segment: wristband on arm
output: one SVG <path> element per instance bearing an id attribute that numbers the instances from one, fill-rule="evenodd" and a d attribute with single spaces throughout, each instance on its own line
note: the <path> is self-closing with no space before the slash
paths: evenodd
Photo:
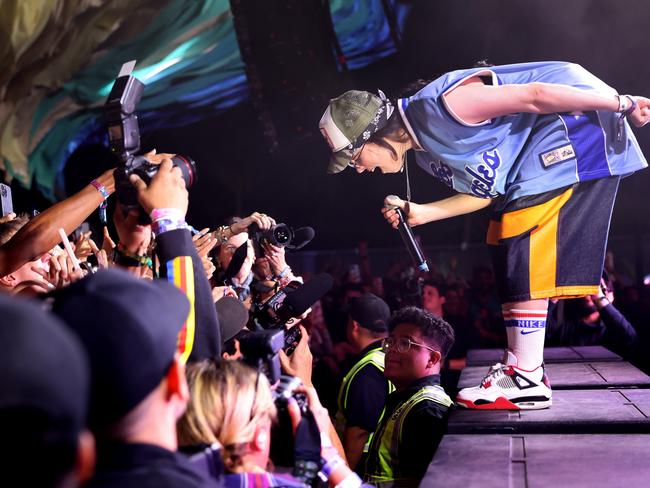
<path id="1" fill-rule="evenodd" d="M 620 114 L 617 123 L 617 141 L 620 142 L 623 140 L 624 124 L 626 117 L 633 113 L 637 106 L 637 101 L 632 96 L 628 95 L 616 95 L 619 105 L 619 106 L 616 112 Z"/>
<path id="2" fill-rule="evenodd" d="M 152 221 L 152 230 L 156 236 L 172 230 L 183 229 L 189 229 L 189 226 L 186 224 L 183 213 L 181 210 L 174 208 L 162 208 L 152 210 L 150 217 Z"/>
<path id="3" fill-rule="evenodd" d="M 109 193 L 105 186 L 95 179 L 89 183 L 103 196 L 104 199 L 99 208 L 99 213 L 100 219 L 103 225 L 107 224 L 106 210 L 107 206 L 107 200 L 109 196 Z"/>

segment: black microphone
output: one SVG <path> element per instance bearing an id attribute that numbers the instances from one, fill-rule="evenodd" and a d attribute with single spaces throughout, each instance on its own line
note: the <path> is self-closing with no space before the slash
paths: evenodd
<path id="1" fill-rule="evenodd" d="M 333 285 L 333 279 L 331 275 L 324 273 L 315 276 L 308 282 L 293 291 L 288 291 L 282 305 L 278 315 L 286 322 L 291 318 L 300 316 L 310 307 L 330 290 Z M 284 349 L 287 355 L 291 355 L 302 336 L 299 326 L 293 326 L 285 330 L 285 344 Z"/>
<path id="2" fill-rule="evenodd" d="M 310 242 L 315 236 L 315 230 L 311 227 L 301 227 L 294 230 L 294 235 L 291 241 L 292 242 L 285 247 L 289 250 L 298 250 L 302 248 Z"/>
<path id="3" fill-rule="evenodd" d="M 398 230 L 405 246 L 413 262 L 420 271 L 428 272 L 429 268 L 423 253 L 413 233 L 411 228 L 408 224 L 405 216 L 403 212 L 399 207 L 390 205 L 388 208 L 392 208 L 397 212 L 399 219 Z M 391 195 L 386 198 L 398 198 L 397 196 Z"/>
<path id="4" fill-rule="evenodd" d="M 332 276 L 326 273 L 322 273 L 313 277 L 311 280 L 292 291 L 287 290 L 286 298 L 284 300 L 282 306 L 283 311 L 282 315 L 288 318 L 297 317 L 301 315 L 332 288 L 333 284 L 333 280 Z"/>

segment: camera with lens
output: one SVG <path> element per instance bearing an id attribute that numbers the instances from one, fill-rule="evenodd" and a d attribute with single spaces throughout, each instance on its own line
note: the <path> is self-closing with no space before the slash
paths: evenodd
<path id="1" fill-rule="evenodd" d="M 295 397 L 302 411 L 307 407 L 306 397 L 302 394 L 296 394 L 295 389 L 302 384 L 300 379 L 289 375 L 281 375 L 281 371 L 279 359 L 279 351 L 283 348 L 285 341 L 283 329 L 271 329 L 250 332 L 240 339 L 240 349 L 242 353 L 244 362 L 257 370 L 268 378 L 271 385 L 275 385 L 273 396 L 277 408 L 285 409 L 290 397 Z"/>
<path id="2" fill-rule="evenodd" d="M 258 225 L 254 223 L 248 227 L 248 232 L 252 242 L 256 257 L 260 257 L 264 255 L 262 244 L 266 242 L 274 246 L 281 247 L 286 247 L 290 245 L 295 235 L 294 230 L 286 224 L 280 223 L 274 225 L 269 229 L 260 229 Z"/>
<path id="3" fill-rule="evenodd" d="M 299 250 L 309 243 L 315 237 L 315 230 L 311 227 L 300 227 L 295 229 L 284 223 L 280 223 L 276 224 L 269 229 L 260 229 L 258 225 L 254 223 L 248 227 L 248 232 L 254 247 L 256 257 L 262 257 L 264 253 L 262 246 L 263 243 L 268 243 L 274 246 L 286 248 L 288 250 Z"/>
<path id="4" fill-rule="evenodd" d="M 290 300 L 285 303 L 287 296 L 292 293 L 303 284 L 297 281 L 292 281 L 285 287 L 280 289 L 270 297 L 265 300 L 260 302 L 254 301 L 251 311 L 251 318 L 256 328 L 266 330 L 275 330 L 280 329 L 284 331 L 284 343 L 283 348 L 288 355 L 292 354 L 296 344 L 300 339 L 302 334 L 298 327 L 287 328 L 286 325 L 295 315 L 296 311 Z"/>
<path id="5" fill-rule="evenodd" d="M 272 385 L 280 378 L 281 367 L 278 354 L 284 345 L 284 331 L 281 329 L 273 329 L 269 330 L 259 330 L 253 331 L 247 334 L 240 339 L 240 350 L 243 356 L 244 362 L 266 375 Z"/>
<path id="6" fill-rule="evenodd" d="M 302 385 L 302 381 L 298 377 L 287 375 L 281 375 L 278 383 L 272 393 L 273 395 L 274 402 L 279 411 L 283 411 L 287 409 L 289 399 L 294 398 L 298 404 L 300 411 L 304 414 L 308 408 L 308 401 L 306 395 L 303 393 L 296 393 L 296 388 Z"/>
<path id="7" fill-rule="evenodd" d="M 257 329 L 275 329 L 280 328 L 285 331 L 285 344 L 284 349 L 287 355 L 291 355 L 301 337 L 300 327 L 295 326 L 289 327 L 290 322 L 303 314 L 317 301 L 330 290 L 333 284 L 333 278 L 327 274 L 320 274 L 315 276 L 309 281 L 304 284 L 294 280 L 284 287 L 278 289 L 271 297 L 260 301 L 254 300 L 252 311 L 252 321 Z"/>
<path id="8" fill-rule="evenodd" d="M 132 74 L 136 61 L 131 61 L 123 65 L 114 83 L 105 105 L 105 120 L 107 124 L 110 148 L 118 156 L 120 163 L 114 174 L 115 179 L 117 199 L 126 211 L 140 208 L 137 197 L 137 192 L 130 182 L 129 177 L 133 174 L 138 175 L 147 185 L 158 171 L 159 165 L 151 163 L 145 156 L 136 154 L 140 149 L 140 135 L 137 116 L 135 110 L 141 98 L 145 85 Z M 175 155 L 172 159 L 172 164 L 180 169 L 187 188 L 193 185 L 196 179 L 196 166 L 194 161 L 187 156 Z M 149 219 L 141 212 L 142 219 L 145 221 Z"/>
<path id="9" fill-rule="evenodd" d="M 254 368 L 261 374 L 266 375 L 272 387 L 272 396 L 278 412 L 278 422 L 272 427 L 271 457 L 275 465 L 284 466 L 294 466 L 294 471 L 300 466 L 305 466 L 305 453 L 312 451 L 313 443 L 300 437 L 295 438 L 292 434 L 292 425 L 288 410 L 288 405 L 291 398 L 296 400 L 303 419 L 310 419 L 307 397 L 302 393 L 296 393 L 296 388 L 302 384 L 301 379 L 287 375 L 281 375 L 280 371 L 279 352 L 285 342 L 283 329 L 255 330 L 243 337 L 240 342 L 240 349 L 243 355 L 243 361 Z"/>

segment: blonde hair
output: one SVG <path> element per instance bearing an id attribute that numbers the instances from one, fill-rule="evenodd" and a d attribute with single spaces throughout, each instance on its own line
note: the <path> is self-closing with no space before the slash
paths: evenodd
<path id="1" fill-rule="evenodd" d="M 211 444 L 218 441 L 223 447 L 222 454 L 226 468 L 230 471 L 240 463 L 247 444 L 252 441 L 258 424 L 262 420 L 275 420 L 277 413 L 271 394 L 269 382 L 264 375 L 238 361 L 214 361 L 210 360 L 188 365 L 187 376 L 190 392 L 190 399 L 187 410 L 178 423 L 178 431 L 179 445 Z"/>

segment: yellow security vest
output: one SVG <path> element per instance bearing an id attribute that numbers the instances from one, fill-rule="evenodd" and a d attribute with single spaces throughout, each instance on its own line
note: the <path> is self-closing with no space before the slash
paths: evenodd
<path id="1" fill-rule="evenodd" d="M 389 486 L 398 481 L 395 477 L 394 473 L 399 464 L 398 448 L 401 442 L 403 424 L 410 411 L 419 403 L 427 400 L 435 402 L 449 408 L 454 403 L 440 385 L 425 386 L 396 408 L 389 418 L 384 422 L 385 409 L 382 415 L 379 425 L 370 448 L 370 454 L 375 460 L 375 472 L 366 472 L 366 481 L 377 486 Z"/>
<path id="2" fill-rule="evenodd" d="M 336 417 L 336 429 L 341 437 L 345 428 L 346 421 L 344 413 L 348 405 L 348 396 L 350 387 L 355 376 L 360 372 L 362 368 L 369 364 L 374 365 L 383 375 L 384 369 L 384 364 L 385 354 L 379 346 L 370 350 L 353 366 L 343 379 L 339 392 L 338 399 L 338 411 Z M 392 382 L 388 381 L 388 394 L 392 393 L 395 389 Z M 364 449 L 365 453 L 372 438 L 372 432 L 369 440 Z"/>

